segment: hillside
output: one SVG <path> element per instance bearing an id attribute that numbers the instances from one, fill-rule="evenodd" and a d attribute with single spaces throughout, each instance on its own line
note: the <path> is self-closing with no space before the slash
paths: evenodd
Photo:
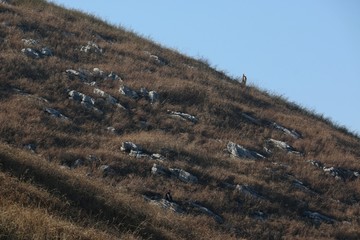
<path id="1" fill-rule="evenodd" d="M 145 39 L 129 31 L 108 24 L 90 15 L 60 7 L 41 0 L 0 1 L 0 239 L 360 239 L 360 140 L 358 136 L 295 104 L 251 86 L 242 86 L 238 81 L 211 67 L 204 61 L 194 59 Z M 170 189 L 173 201 L 164 198 Z"/>

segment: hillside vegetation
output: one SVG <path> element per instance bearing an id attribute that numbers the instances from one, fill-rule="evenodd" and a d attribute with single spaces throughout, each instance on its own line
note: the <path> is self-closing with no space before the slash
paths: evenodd
<path id="1" fill-rule="evenodd" d="M 0 1 L 0 233 L 0 239 L 360 239 L 360 141 L 358 136 L 295 104 L 251 86 L 244 87 L 235 79 L 211 67 L 204 61 L 193 59 L 84 13 L 67 9 L 39 0 Z M 171 190 L 173 201 L 164 200 L 167 190 Z"/>

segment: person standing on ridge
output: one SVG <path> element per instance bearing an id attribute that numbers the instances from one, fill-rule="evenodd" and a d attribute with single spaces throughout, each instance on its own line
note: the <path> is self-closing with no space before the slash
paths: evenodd
<path id="1" fill-rule="evenodd" d="M 243 87 L 246 87 L 247 78 L 245 74 L 243 74 L 242 77 L 242 79 L 241 83 Z"/>

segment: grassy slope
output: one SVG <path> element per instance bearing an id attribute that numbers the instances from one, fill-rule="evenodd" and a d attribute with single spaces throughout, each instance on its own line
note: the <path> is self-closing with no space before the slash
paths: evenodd
<path id="1" fill-rule="evenodd" d="M 63 239 L 164 238 L 228 239 L 233 238 L 280 238 L 319 239 L 323 238 L 356 239 L 359 235 L 359 211 L 360 191 L 359 180 L 343 182 L 326 175 L 305 161 L 309 159 L 318 159 L 330 166 L 360 169 L 360 143 L 357 137 L 321 118 L 295 105 L 251 87 L 245 92 L 238 83 L 222 73 L 210 68 L 207 64 L 187 57 L 82 13 L 68 10 L 37 0 L 29 1 L 13 1 L 14 5 L 0 5 L 0 64 L 0 161 L 1 165 L 0 224 L 0 239 L 34 239 L 57 238 Z M 108 72 L 114 71 L 122 77 L 123 83 L 107 80 L 97 82 L 97 87 L 116 97 L 128 110 L 123 110 L 114 106 L 96 103 L 105 114 L 98 114 L 69 99 L 65 89 L 73 89 L 94 97 L 93 88 L 67 76 L 64 71 L 70 68 L 92 70 L 95 66 Z M 160 152 L 162 148 L 171 149 L 176 154 L 161 164 L 167 167 L 180 167 L 198 176 L 199 184 L 187 184 L 173 179 L 151 176 L 150 169 L 155 160 L 135 159 L 119 151 L 122 141 L 132 141 L 153 152 Z M 220 225 L 205 215 L 190 214 L 178 215 L 148 204 L 140 195 L 148 190 L 163 194 L 170 187 L 177 202 L 197 201 L 224 217 L 225 223 Z M 250 162 L 233 159 L 224 150 L 229 140 L 260 151 L 266 138 L 282 139 L 305 153 L 301 158 L 278 151 L 264 161 Z M 299 130 L 304 138 L 296 140 L 270 128 L 257 126 L 241 118 L 241 112 L 251 113 L 258 118 L 273 120 L 287 127 Z M 160 93 L 161 103 L 153 106 L 144 100 L 133 100 L 117 93 L 121 83 L 138 90 L 143 87 Z M 54 56 L 40 59 L 31 59 L 20 52 L 24 46 L 23 39 L 33 38 L 54 51 Z M 267 199 L 255 200 L 240 195 L 235 191 L 219 187 L 220 182 L 231 182 L 235 184 L 250 184 Z M 301 215 L 307 209 L 320 212 L 339 220 L 335 225 L 323 224 L 316 226 Z M 74 170 L 61 169 L 59 164 L 79 159 L 87 159 L 90 154 L 98 157 L 99 161 Z M 307 183 L 318 195 L 310 195 L 293 188 L 286 174 L 290 174 Z M 167 110 L 188 112 L 199 118 L 199 123 L 193 124 L 168 117 Z M 85 54 L 79 49 L 89 41 L 94 41 L 104 50 L 104 54 Z M 55 108 L 68 117 L 71 121 L 61 121 L 43 112 L 45 107 Z M 117 176 L 103 178 L 98 166 L 108 164 L 119 171 Z M 144 51 L 160 56 L 168 60 L 169 64 L 162 66 L 153 61 Z M 255 211 L 264 211 L 269 217 L 264 222 L 251 217 Z M 23 149 L 25 144 L 37 144 L 36 154 Z M 109 126 L 115 127 L 119 134 L 114 136 L 105 129 Z M 13 88 L 19 89 L 29 94 L 21 94 Z M 144 128 L 140 121 L 146 121 L 148 126 Z"/>

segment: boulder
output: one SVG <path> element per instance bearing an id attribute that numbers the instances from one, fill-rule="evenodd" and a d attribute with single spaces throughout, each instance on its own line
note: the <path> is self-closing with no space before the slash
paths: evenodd
<path id="1" fill-rule="evenodd" d="M 62 114 L 57 110 L 50 108 L 45 108 L 45 112 L 46 112 L 52 116 L 58 118 L 65 119 L 63 120 L 68 120 L 68 118 Z"/>
<path id="2" fill-rule="evenodd" d="M 116 105 L 118 102 L 118 100 L 109 94 L 105 92 L 104 91 L 97 88 L 94 88 L 94 93 L 104 98 L 105 98 L 106 101 L 111 104 Z"/>
<path id="3" fill-rule="evenodd" d="M 128 96 L 126 97 L 130 97 L 134 99 L 138 99 L 139 97 L 138 93 L 135 91 L 126 86 L 121 86 L 119 90 L 119 92 L 123 95 Z"/>
<path id="4" fill-rule="evenodd" d="M 171 172 L 165 168 L 155 163 L 154 163 L 151 169 L 151 173 L 153 174 L 157 174 L 162 175 L 169 177 L 171 176 Z"/>
<path id="5" fill-rule="evenodd" d="M 39 59 L 41 56 L 39 52 L 38 51 L 31 48 L 25 48 L 21 50 L 24 54 L 30 57 L 35 59 Z"/>
<path id="6" fill-rule="evenodd" d="M 25 45 L 30 46 L 34 46 L 40 43 L 39 42 L 39 41 L 32 39 L 22 39 L 22 41 Z"/>
<path id="7" fill-rule="evenodd" d="M 133 142 L 125 141 L 127 142 L 123 142 L 121 147 L 121 151 L 129 152 L 130 153 L 132 151 L 142 151 L 142 148 L 134 143 Z"/>
<path id="8" fill-rule="evenodd" d="M 198 122 L 198 119 L 194 116 L 186 113 L 171 111 L 167 110 L 169 111 L 167 111 L 170 116 L 182 119 L 182 120 L 186 120 L 191 122 L 196 123 Z"/>
<path id="9" fill-rule="evenodd" d="M 145 200 L 149 201 L 150 203 L 150 204 L 158 206 L 162 208 L 162 209 L 169 210 L 173 211 L 173 212 L 181 214 L 185 212 L 184 211 L 177 203 L 168 201 L 165 199 L 152 199 L 146 196 L 144 196 Z"/>
<path id="10" fill-rule="evenodd" d="M 313 165 L 318 168 L 322 169 L 325 173 L 330 175 L 336 178 L 336 179 L 345 181 L 348 180 L 352 180 L 357 178 L 360 176 L 360 172 L 340 167 L 328 167 L 324 164 L 317 160 L 308 160 L 307 162 L 311 163 Z"/>
<path id="11" fill-rule="evenodd" d="M 154 103 L 158 102 L 160 98 L 159 94 L 155 91 L 150 91 L 148 94 L 149 101 L 153 104 Z"/>
<path id="12" fill-rule="evenodd" d="M 276 148 L 281 149 L 289 153 L 295 154 L 298 155 L 302 155 L 302 153 L 298 151 L 293 147 L 284 142 L 278 140 L 272 139 L 268 139 L 265 144 L 266 144 L 266 148 Z"/>
<path id="13" fill-rule="evenodd" d="M 318 224 L 325 223 L 332 224 L 336 222 L 335 219 L 329 217 L 324 215 L 317 212 L 307 211 L 305 211 L 304 214 L 304 216 L 312 220 L 315 224 L 320 225 Z"/>
<path id="14" fill-rule="evenodd" d="M 103 53 L 103 49 L 102 49 L 95 43 L 91 41 L 89 41 L 86 46 L 81 46 L 80 52 L 81 51 L 87 53 Z"/>
<path id="15" fill-rule="evenodd" d="M 238 145 L 232 142 L 229 142 L 227 145 L 227 149 L 230 154 L 234 157 L 250 159 L 253 160 L 263 159 L 266 157 L 257 152 L 249 150 L 244 147 L 240 145 Z"/>
<path id="16" fill-rule="evenodd" d="M 324 172 L 329 174 L 337 179 L 344 180 L 351 180 L 360 176 L 359 172 L 354 171 L 347 169 L 339 167 L 323 167 L 323 170 Z"/>
<path id="17" fill-rule="evenodd" d="M 45 47 L 43 48 L 42 48 L 40 52 L 41 54 L 41 56 L 45 56 L 50 57 L 48 56 L 53 56 L 53 54 L 52 50 L 48 49 L 50 48 Z"/>
<path id="18" fill-rule="evenodd" d="M 197 177 L 193 175 L 188 172 L 184 171 L 183 169 L 173 168 L 169 168 L 170 171 L 172 175 L 173 176 L 184 182 L 189 183 L 196 183 L 198 182 L 198 178 Z"/>
<path id="19" fill-rule="evenodd" d="M 69 77 L 77 77 L 82 81 L 87 80 L 88 78 L 87 74 L 84 71 L 80 70 L 82 71 L 78 71 L 71 69 L 67 69 L 65 72 L 67 73 Z"/>
<path id="20" fill-rule="evenodd" d="M 106 77 L 108 78 L 115 81 L 122 81 L 120 77 L 116 74 L 112 72 L 110 72 L 110 74 Z"/>
<path id="21" fill-rule="evenodd" d="M 70 90 L 68 94 L 69 94 L 70 98 L 76 101 L 81 101 L 82 104 L 86 106 L 94 106 L 95 102 L 95 100 L 89 96 L 86 95 L 82 93 L 78 92 L 74 90 Z"/>
<path id="22" fill-rule="evenodd" d="M 290 130 L 280 125 L 275 122 L 273 122 L 272 125 L 272 127 L 283 132 L 288 135 L 296 139 L 300 139 L 302 137 L 300 133 L 295 130 L 294 129 Z"/>
<path id="23" fill-rule="evenodd" d="M 116 175 L 116 172 L 111 166 L 107 165 L 103 165 L 99 168 L 102 172 L 104 177 L 108 176 L 112 176 Z"/>

